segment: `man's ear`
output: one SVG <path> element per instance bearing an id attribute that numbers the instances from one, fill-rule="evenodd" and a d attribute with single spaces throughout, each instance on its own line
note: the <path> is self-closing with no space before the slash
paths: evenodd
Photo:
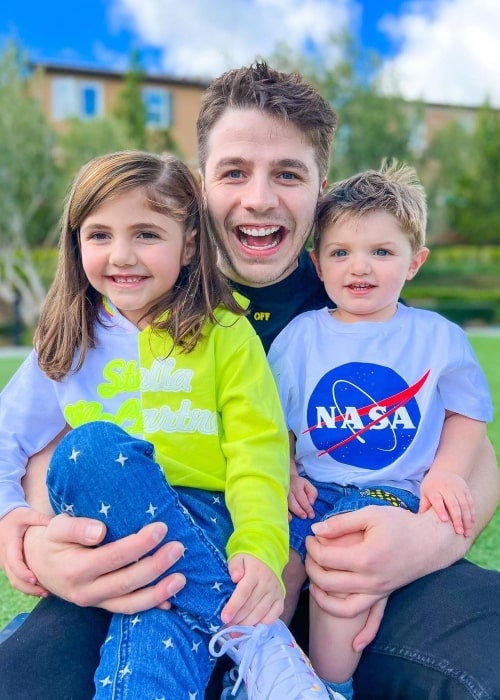
<path id="1" fill-rule="evenodd" d="M 198 229 L 194 229 L 186 234 L 182 256 L 181 264 L 184 266 L 189 264 L 195 252 L 196 248 L 196 243 L 195 239 L 198 234 Z"/>
<path id="2" fill-rule="evenodd" d="M 323 195 L 327 185 L 327 180 L 328 179 L 324 178 L 320 185 L 319 196 L 318 194 L 318 199 L 321 199 L 322 195 Z"/>
<path id="3" fill-rule="evenodd" d="M 428 256 L 430 251 L 427 247 L 423 247 L 416 252 L 413 256 L 407 273 L 406 280 L 410 280 L 414 278 L 420 268 L 425 262 Z"/>

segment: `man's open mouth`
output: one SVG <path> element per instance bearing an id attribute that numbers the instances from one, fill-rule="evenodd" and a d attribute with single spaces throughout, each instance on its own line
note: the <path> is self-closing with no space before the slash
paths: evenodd
<path id="1" fill-rule="evenodd" d="M 263 250 L 276 247 L 282 241 L 284 229 L 280 226 L 265 226 L 257 227 L 237 226 L 238 238 L 241 244 L 248 248 Z"/>

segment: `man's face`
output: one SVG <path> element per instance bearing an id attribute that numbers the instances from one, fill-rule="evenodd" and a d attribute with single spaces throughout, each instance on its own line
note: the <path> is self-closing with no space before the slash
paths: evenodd
<path id="1" fill-rule="evenodd" d="M 325 183 L 321 183 L 313 147 L 295 125 L 283 122 L 256 109 L 230 109 L 217 121 L 208 138 L 206 167 L 203 175 L 203 189 L 219 250 L 219 266 L 223 273 L 234 281 L 257 287 L 266 286 L 284 279 L 296 268 L 298 258 L 313 227 L 318 199 Z"/>

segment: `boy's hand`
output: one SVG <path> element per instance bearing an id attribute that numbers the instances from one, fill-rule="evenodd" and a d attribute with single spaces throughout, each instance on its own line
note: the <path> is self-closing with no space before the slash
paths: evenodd
<path id="1" fill-rule="evenodd" d="M 473 500 L 468 485 L 462 477 L 454 473 L 433 467 L 422 481 L 421 492 L 421 498 L 419 512 L 424 512 L 432 507 L 443 522 L 451 520 L 456 533 L 467 537 L 472 535 L 475 521 L 475 512 Z"/>
<path id="2" fill-rule="evenodd" d="M 18 507 L 6 514 L 0 521 L 0 566 L 5 572 L 11 585 L 18 590 L 28 595 L 43 596 L 47 595 L 46 589 L 39 585 L 36 576 L 27 566 L 24 560 L 23 543 L 25 534 L 28 528 L 33 525 L 42 526 L 47 525 L 50 520 L 49 516 L 28 507 Z"/>
<path id="3" fill-rule="evenodd" d="M 318 493 L 316 487 L 305 478 L 296 474 L 291 474 L 290 481 L 290 488 L 288 496 L 288 505 L 289 511 L 301 519 L 314 518 L 314 512 L 313 505 L 316 500 Z"/>
<path id="4" fill-rule="evenodd" d="M 221 618 L 225 625 L 255 625 L 259 623 L 269 624 L 277 620 L 283 611 L 284 597 L 283 589 L 279 580 L 269 567 L 255 557 L 248 554 L 240 554 L 232 557 L 227 565 L 232 580 L 236 585 L 236 589 L 223 609 L 221 614 Z"/>

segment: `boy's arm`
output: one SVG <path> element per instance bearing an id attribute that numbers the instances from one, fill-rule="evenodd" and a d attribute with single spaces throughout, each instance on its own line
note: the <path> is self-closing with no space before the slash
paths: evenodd
<path id="1" fill-rule="evenodd" d="M 486 437 L 486 426 L 484 422 L 471 419 L 461 414 L 448 412 L 443 427 L 439 447 L 434 460 L 421 486 L 421 498 L 419 512 L 424 512 L 433 507 L 441 521 L 451 520 L 457 534 L 471 536 L 475 515 L 474 504 L 467 481 L 473 470 L 477 450 Z"/>
<path id="2" fill-rule="evenodd" d="M 486 439 L 486 424 L 482 421 L 474 420 L 457 413 L 447 412 L 446 418 L 444 422 L 439 445 L 431 469 L 439 469 L 445 471 L 450 471 L 462 477 L 467 481 L 477 463 L 478 452 Z"/>

